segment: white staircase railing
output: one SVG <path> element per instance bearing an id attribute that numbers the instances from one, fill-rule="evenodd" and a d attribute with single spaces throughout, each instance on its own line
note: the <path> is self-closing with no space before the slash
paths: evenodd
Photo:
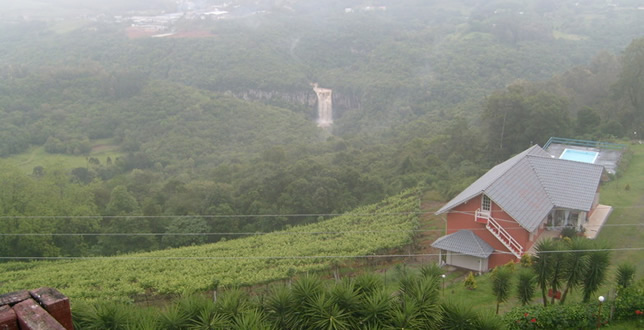
<path id="1" fill-rule="evenodd" d="M 490 217 L 490 213 L 488 212 L 483 212 L 479 210 L 481 209 L 477 209 L 475 212 L 475 222 L 486 224 L 487 224 L 488 221 Z"/>
<path id="2" fill-rule="evenodd" d="M 488 220 L 486 226 L 487 229 L 507 248 L 519 259 L 523 253 L 523 247 L 502 227 L 500 225 L 495 219 L 488 215 Z"/>

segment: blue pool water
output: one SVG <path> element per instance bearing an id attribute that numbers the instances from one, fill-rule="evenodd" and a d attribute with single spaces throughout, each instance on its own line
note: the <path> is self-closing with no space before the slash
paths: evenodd
<path id="1" fill-rule="evenodd" d="M 575 161 L 589 163 L 594 163 L 598 155 L 598 152 L 572 149 L 565 149 L 559 158 L 562 159 Z"/>

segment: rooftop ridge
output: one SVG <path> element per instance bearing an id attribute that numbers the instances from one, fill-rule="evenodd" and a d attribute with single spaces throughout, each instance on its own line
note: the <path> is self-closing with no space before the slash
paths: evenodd
<path id="1" fill-rule="evenodd" d="M 497 182 L 506 173 L 519 164 L 521 160 L 535 152 L 541 152 L 544 154 L 548 154 L 539 145 L 535 144 L 529 148 L 494 166 L 485 173 L 464 190 L 453 198 L 436 212 L 434 214 L 442 214 L 459 204 L 456 200 L 461 200 L 466 201 L 479 194 L 484 192 L 491 186 Z M 486 178 L 487 176 L 491 176 L 490 181 L 475 191 L 470 192 L 466 195 L 460 196 L 463 194 L 471 187 Z M 495 173 L 495 171 L 499 171 L 499 173 Z"/>

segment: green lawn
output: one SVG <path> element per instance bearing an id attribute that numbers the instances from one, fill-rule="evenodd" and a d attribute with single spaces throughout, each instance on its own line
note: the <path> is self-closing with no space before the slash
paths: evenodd
<path id="1" fill-rule="evenodd" d="M 644 145 L 630 145 L 632 155 L 628 167 L 617 179 L 603 185 L 601 189 L 600 203 L 613 206 L 613 212 L 607 221 L 607 225 L 603 227 L 597 239 L 603 240 L 610 243 L 613 248 L 621 249 L 644 247 L 644 179 L 642 175 L 644 171 Z M 644 250 L 632 250 L 630 251 L 613 251 L 613 266 L 626 261 L 633 263 L 637 267 L 638 277 L 644 276 Z"/>
<path id="2" fill-rule="evenodd" d="M 92 149 L 89 155 L 76 155 L 54 154 L 47 153 L 42 146 L 32 147 L 26 152 L 21 154 L 13 155 L 4 159 L 5 162 L 13 166 L 21 168 L 25 173 L 30 174 L 33 172 L 33 168 L 37 166 L 41 166 L 45 168 L 52 167 L 60 167 L 70 169 L 87 166 L 89 157 L 97 158 L 101 164 L 105 164 L 108 156 L 113 160 L 123 155 L 123 153 L 119 152 L 117 146 L 111 145 L 109 140 L 96 140 Z"/>
<path id="3" fill-rule="evenodd" d="M 554 32 L 553 30 L 553 37 L 556 39 L 560 39 L 574 41 L 579 41 L 588 39 L 588 37 L 586 36 L 578 35 L 574 34 L 570 34 L 560 31 L 555 30 Z"/>

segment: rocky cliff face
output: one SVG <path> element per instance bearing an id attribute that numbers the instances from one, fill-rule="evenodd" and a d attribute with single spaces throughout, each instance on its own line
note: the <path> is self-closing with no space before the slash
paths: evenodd
<path id="1" fill-rule="evenodd" d="M 244 100 L 253 101 L 263 101 L 278 100 L 285 101 L 289 103 L 299 104 L 314 107 L 317 102 L 316 94 L 312 91 L 290 92 L 270 91 L 252 89 L 241 92 L 226 91 L 225 94 L 233 96 Z"/>
<path id="2" fill-rule="evenodd" d="M 294 91 L 290 92 L 250 89 L 242 92 L 238 92 L 226 91 L 225 94 L 249 101 L 272 101 L 285 102 L 308 107 L 311 109 L 311 113 L 317 114 L 317 105 L 318 99 L 316 93 L 312 90 Z M 342 92 L 334 89 L 332 99 L 334 115 L 336 119 L 341 117 L 343 113 L 352 109 L 357 109 L 361 107 L 361 101 L 358 97 L 345 95 Z"/>

